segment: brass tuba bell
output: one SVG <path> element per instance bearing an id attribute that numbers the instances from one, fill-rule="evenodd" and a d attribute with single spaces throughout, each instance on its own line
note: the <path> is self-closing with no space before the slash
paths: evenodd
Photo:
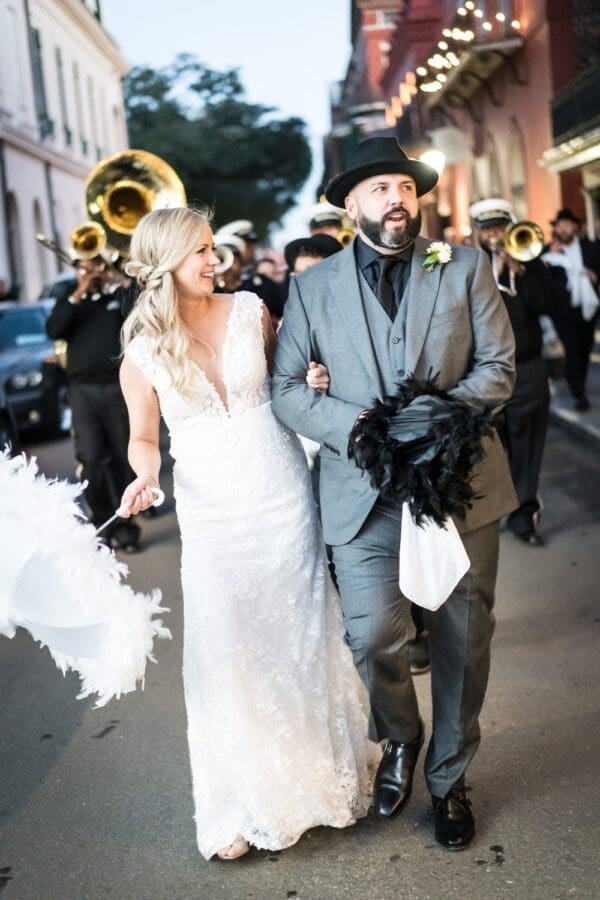
<path id="1" fill-rule="evenodd" d="M 127 255 L 131 236 L 141 218 L 154 209 L 183 207 L 187 206 L 185 191 L 179 178 L 173 169 L 159 157 L 143 150 L 127 150 L 107 157 L 100 162 L 89 175 L 85 187 L 85 202 L 89 218 L 104 227 L 108 244 L 123 255 Z"/>
<path id="2" fill-rule="evenodd" d="M 70 233 L 70 241 L 69 254 L 74 260 L 91 259 L 101 254 L 105 249 L 107 242 L 106 232 L 102 225 L 96 222 L 90 221 L 86 221 L 81 224 Z"/>
<path id="3" fill-rule="evenodd" d="M 355 229 L 351 228 L 342 228 L 336 233 L 336 238 L 343 248 L 346 248 L 353 240 L 356 235 Z"/>
<path id="4" fill-rule="evenodd" d="M 542 229 L 534 221 L 522 220 L 510 226 L 504 236 L 504 249 L 508 256 L 519 262 L 527 262 L 536 259 L 542 254 L 544 246 L 544 237 Z"/>

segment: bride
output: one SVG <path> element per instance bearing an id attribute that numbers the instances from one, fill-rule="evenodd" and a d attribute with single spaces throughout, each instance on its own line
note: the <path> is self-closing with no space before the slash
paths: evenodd
<path id="1" fill-rule="evenodd" d="M 369 802 L 369 767 L 376 750 L 370 743 L 350 652 L 345 645 L 337 596 L 330 581 L 305 458 L 297 437 L 278 422 L 270 410 L 269 383 L 275 340 L 267 311 L 254 293 L 214 294 L 214 276 L 217 263 L 208 216 L 194 209 L 156 210 L 142 219 L 133 236 L 127 272 L 136 277 L 143 291 L 124 326 L 121 382 L 130 417 L 129 460 L 137 476 L 124 492 L 122 503 L 134 514 L 150 506 L 160 471 L 159 418 L 162 413 L 170 431 L 177 515 L 182 537 L 181 567 L 184 602 L 184 682 L 198 847 L 205 858 L 235 859 L 252 846 L 277 850 L 293 845 L 306 830 L 317 826 L 346 827 L 367 813 Z M 306 378 L 315 389 L 327 389 L 327 371 L 313 363 Z"/>

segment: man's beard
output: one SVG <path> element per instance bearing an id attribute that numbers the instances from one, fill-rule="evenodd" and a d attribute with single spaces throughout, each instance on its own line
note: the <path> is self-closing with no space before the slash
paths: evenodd
<path id="1" fill-rule="evenodd" d="M 362 212 L 358 211 L 357 220 L 357 226 L 374 246 L 398 251 L 402 251 L 411 245 L 419 234 L 421 227 L 421 214 L 420 209 L 415 217 L 411 217 L 404 207 L 400 207 L 389 212 L 379 221 L 369 219 Z M 385 227 L 386 220 L 392 215 L 403 212 L 406 217 L 403 229 L 396 228 L 393 232 L 386 232 Z"/>

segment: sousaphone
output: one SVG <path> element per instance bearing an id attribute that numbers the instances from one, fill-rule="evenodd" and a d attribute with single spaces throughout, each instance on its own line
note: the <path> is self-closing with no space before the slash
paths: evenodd
<path id="1" fill-rule="evenodd" d="M 187 206 L 185 191 L 181 181 L 173 169 L 161 158 L 149 152 L 140 150 L 127 150 L 102 159 L 88 177 L 85 187 L 85 204 L 90 219 L 104 227 L 108 246 L 118 250 L 121 255 L 127 255 L 131 236 L 141 218 L 152 210 L 162 208 L 178 208 Z"/>

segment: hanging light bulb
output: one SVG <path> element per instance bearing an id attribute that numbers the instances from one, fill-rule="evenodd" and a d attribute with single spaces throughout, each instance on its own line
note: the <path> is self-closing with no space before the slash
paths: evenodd
<path id="1" fill-rule="evenodd" d="M 483 18 L 484 13 L 483 12 L 483 11 L 479 9 L 475 9 L 474 11 L 474 15 L 478 18 Z"/>
<path id="2" fill-rule="evenodd" d="M 466 0 L 465 4 L 466 9 L 470 11 L 474 10 L 475 6 L 475 3 L 471 0 Z"/>
<path id="3" fill-rule="evenodd" d="M 497 21 L 501 22 L 505 22 L 506 18 L 505 14 L 501 12 L 497 12 L 495 17 Z"/>
<path id="4" fill-rule="evenodd" d="M 485 31 L 491 31 L 493 27 L 491 23 L 486 21 L 485 21 L 482 26 Z"/>
<path id="5" fill-rule="evenodd" d="M 516 20 L 512 20 L 511 25 L 512 29 L 518 30 L 522 27 L 520 21 L 515 19 Z"/>
<path id="6" fill-rule="evenodd" d="M 466 16 L 467 14 L 467 10 L 463 7 L 459 7 L 457 10 L 457 14 L 460 16 Z"/>

